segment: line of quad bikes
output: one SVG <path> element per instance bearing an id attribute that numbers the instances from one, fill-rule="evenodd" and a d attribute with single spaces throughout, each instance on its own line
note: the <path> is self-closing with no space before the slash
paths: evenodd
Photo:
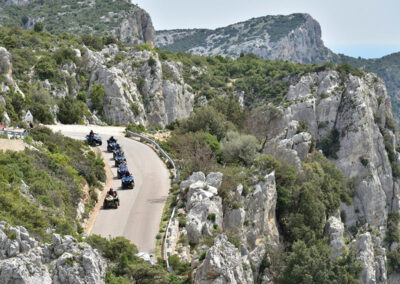
<path id="1" fill-rule="evenodd" d="M 107 151 L 113 154 L 114 163 L 117 168 L 117 175 L 118 179 L 121 179 L 121 189 L 133 189 L 135 185 L 134 178 L 130 172 L 127 166 L 127 161 L 121 146 L 118 144 L 116 139 L 112 135 L 107 141 Z M 119 196 L 116 191 L 111 188 L 108 191 L 103 203 L 103 209 L 113 208 L 117 209 L 120 204 Z M 98 146 L 102 145 L 102 141 L 101 137 L 92 132 L 86 136 L 87 141 L 90 146 Z"/>

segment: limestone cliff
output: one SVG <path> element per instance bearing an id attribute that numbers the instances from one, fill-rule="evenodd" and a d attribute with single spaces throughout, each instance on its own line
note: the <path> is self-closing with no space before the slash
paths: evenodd
<path id="1" fill-rule="evenodd" d="M 308 63 L 323 62 L 327 61 L 335 55 L 324 46 L 321 36 L 321 28 L 318 22 L 313 19 L 309 14 L 293 14 L 288 16 L 269 16 L 250 19 L 250 20 L 214 30 L 173 30 L 157 31 L 155 41 L 155 45 L 160 48 L 175 51 L 185 51 L 196 54 L 203 55 L 224 55 L 233 57 L 237 57 L 242 53 L 253 53 L 261 57 L 276 60 L 288 60 L 294 62 Z"/>
<path id="2" fill-rule="evenodd" d="M 389 212 L 399 212 L 399 182 L 396 170 L 399 154 L 395 151 L 398 141 L 393 125 L 390 100 L 387 95 L 385 86 L 381 79 L 371 74 L 365 74 L 362 78 L 351 75 L 344 76 L 334 71 L 326 71 L 303 76 L 298 82 L 290 87 L 287 97 L 288 106 L 279 109 L 280 115 L 273 117 L 267 135 L 268 140 L 265 145 L 264 152 L 285 160 L 301 170 L 301 163 L 307 156 L 312 146 L 312 136 L 316 140 L 317 144 L 324 152 L 351 181 L 354 192 L 353 205 L 341 204 L 341 212 L 342 220 L 332 217 L 328 220 L 327 232 L 330 237 L 330 243 L 337 256 L 345 245 L 342 237 L 353 239 L 358 259 L 365 265 L 360 279 L 360 283 L 387 283 L 386 254 L 383 241 L 387 230 L 386 224 Z M 298 133 L 299 123 L 307 126 L 307 131 Z M 366 232 L 366 228 L 376 228 L 371 234 Z M 345 234 L 343 227 L 348 230 Z"/>
<path id="3" fill-rule="evenodd" d="M 104 283 L 107 266 L 105 261 L 96 250 L 86 243 L 79 243 L 76 239 L 71 236 L 62 237 L 55 233 L 52 238 L 51 244 L 39 242 L 29 235 L 28 231 L 23 227 L 11 227 L 4 222 L 0 222 L 0 283 L 41 283 L 45 284 L 50 283 Z"/>

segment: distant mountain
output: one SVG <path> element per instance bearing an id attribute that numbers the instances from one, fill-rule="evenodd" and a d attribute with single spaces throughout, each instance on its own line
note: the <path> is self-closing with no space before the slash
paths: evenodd
<path id="1" fill-rule="evenodd" d="M 148 13 L 142 9 L 126 0 L 76 0 L 54 1 L 32 0 L 0 0 L 0 26 L 10 26 L 19 25 L 26 29 L 31 29 L 36 22 L 42 22 L 46 30 L 55 34 L 60 34 L 66 32 L 74 34 L 83 34 L 88 33 L 98 35 L 111 34 L 115 35 L 118 39 L 129 44 L 140 44 L 146 42 L 153 43 L 154 37 L 154 30 L 151 19 Z"/>
<path id="2" fill-rule="evenodd" d="M 253 53 L 261 57 L 276 60 L 288 60 L 294 62 L 308 63 L 323 62 L 331 60 L 336 55 L 331 51 L 325 47 L 321 38 L 321 29 L 319 23 L 307 14 L 293 14 L 288 16 L 268 16 L 252 19 L 225 27 L 212 30 L 203 29 L 183 30 L 165 30 L 156 32 L 155 46 L 161 49 L 173 51 L 185 51 L 196 54 L 203 55 L 215 55 L 219 54 L 233 57 L 237 57 L 242 53 Z"/>
<path id="3" fill-rule="evenodd" d="M 355 67 L 374 72 L 384 79 L 392 102 L 395 121 L 400 122 L 400 52 L 377 59 L 366 59 L 349 57 L 342 54 L 336 54 L 326 47 L 321 38 L 321 27 L 317 21 L 307 14 L 293 14 L 286 16 L 267 16 L 253 19 L 213 30 L 205 29 L 156 30 L 155 44 L 158 48 L 176 52 L 181 51 L 202 55 L 223 55 L 236 58 L 242 53 L 253 53 L 263 58 L 274 60 L 286 60 L 298 63 L 312 63 L 333 62 L 337 64 L 345 61 Z"/>

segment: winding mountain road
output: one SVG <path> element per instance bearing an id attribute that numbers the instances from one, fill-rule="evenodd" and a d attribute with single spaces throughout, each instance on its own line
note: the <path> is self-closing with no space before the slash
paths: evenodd
<path id="1" fill-rule="evenodd" d="M 99 147 L 101 150 L 106 163 L 108 162 L 114 175 L 113 188 L 117 190 L 120 198 L 121 206 L 117 209 L 100 210 L 92 230 L 90 234 L 98 234 L 105 237 L 124 236 L 138 246 L 139 251 L 155 255 L 156 234 L 157 235 L 164 205 L 169 191 L 170 185 L 169 173 L 165 165 L 154 151 L 148 146 L 131 139 L 124 137 L 122 133 L 124 129 L 120 127 L 110 127 L 67 125 L 53 125 L 48 127 L 56 132 L 60 130 L 63 135 L 76 139 L 84 139 L 85 135 L 89 133 L 91 129 L 102 137 L 103 145 Z M 106 140 L 112 135 L 115 137 L 125 153 L 129 170 L 132 172 L 135 179 L 135 187 L 133 190 L 127 189 L 121 189 L 121 182 L 117 177 L 117 168 L 114 167 L 114 162 L 112 158 L 112 153 L 107 152 L 107 145 Z"/>

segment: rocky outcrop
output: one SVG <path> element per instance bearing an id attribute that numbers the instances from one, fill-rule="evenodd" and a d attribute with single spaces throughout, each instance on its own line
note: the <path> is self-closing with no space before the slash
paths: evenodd
<path id="1" fill-rule="evenodd" d="M 194 96 L 190 91 L 190 87 L 183 81 L 182 72 L 183 72 L 181 63 L 169 62 L 161 62 L 157 54 L 151 51 L 136 51 L 130 48 L 129 52 L 121 52 L 116 45 L 108 46 L 108 47 L 101 52 L 96 52 L 86 49 L 84 57 L 86 64 L 86 68 L 90 73 L 90 87 L 94 84 L 100 84 L 104 87 L 105 95 L 103 99 L 103 105 L 104 115 L 108 123 L 117 124 L 140 123 L 146 125 L 157 125 L 163 127 L 173 120 L 188 117 L 193 111 Z M 111 67 L 110 65 L 117 54 L 122 54 L 126 59 Z M 165 79 L 164 69 L 168 69 L 168 74 L 172 74 L 172 78 Z"/>
<path id="2" fill-rule="evenodd" d="M 114 35 L 120 40 L 129 44 L 136 44 L 149 43 L 152 47 L 154 44 L 154 39 L 155 33 L 151 18 L 149 14 L 144 10 L 137 6 L 133 6 L 131 10 L 127 14 L 121 22 L 120 26 L 113 31 Z"/>
<path id="3" fill-rule="evenodd" d="M 225 27 L 214 30 L 206 30 L 202 29 L 190 30 L 173 30 L 157 31 L 155 41 L 155 46 L 175 51 L 185 51 L 201 55 L 223 55 L 237 58 L 241 53 L 252 53 L 264 58 L 275 60 L 287 60 L 295 62 L 308 63 L 323 62 L 332 59 L 335 55 L 329 49 L 325 47 L 321 38 L 321 29 L 319 23 L 307 14 L 294 14 L 286 16 L 268 16 L 259 18 L 255 18 Z"/>
<path id="4" fill-rule="evenodd" d="M 386 90 L 382 81 L 372 74 L 367 74 L 362 78 L 354 76 L 350 74 L 344 77 L 333 70 L 308 75 L 301 78 L 297 84 L 290 86 L 287 98 L 290 106 L 282 110 L 283 114 L 275 124 L 288 125 L 283 131 L 270 139 L 265 146 L 264 152 L 269 154 L 286 153 L 283 157 L 289 157 L 285 160 L 300 168 L 299 162 L 305 159 L 312 145 L 310 136 L 303 133 L 296 134 L 297 125 L 300 121 L 307 125 L 308 133 L 312 135 L 317 143 L 330 138 L 331 145 L 335 143 L 338 151 L 330 154 L 332 159 L 347 177 L 357 180 L 355 191 L 354 203 L 351 207 L 343 204 L 342 208 L 346 213 L 346 227 L 355 226 L 365 222 L 384 231 L 388 210 L 398 210 L 398 185 L 392 175 L 391 165 L 385 148 L 384 135 L 394 137 L 391 129 L 385 129 L 386 119 L 391 119 L 391 112 L 390 101 L 386 94 Z"/>
<path id="5" fill-rule="evenodd" d="M 363 270 L 361 273 L 359 281 L 362 283 L 370 284 L 375 283 L 387 283 L 386 258 L 385 248 L 375 249 L 374 246 L 371 234 L 368 232 L 358 235 L 354 244 L 356 251 L 356 255 L 357 259 L 361 262 L 363 266 Z"/>
<path id="6" fill-rule="evenodd" d="M 286 98 L 289 104 L 286 108 L 279 108 L 280 115 L 272 118 L 263 153 L 270 154 L 293 165 L 301 171 L 301 162 L 307 159 L 308 154 L 315 147 L 322 149 L 343 173 L 347 177 L 352 180 L 352 188 L 354 192 L 353 204 L 342 203 L 340 209 L 344 219 L 332 216 L 327 220 L 326 231 L 334 258 L 340 256 L 342 251 L 348 248 L 343 238 L 355 239 L 356 256 L 364 266 L 360 283 L 387 283 L 386 254 L 382 240 L 386 232 L 387 217 L 389 212 L 399 210 L 399 187 L 397 177 L 393 176 L 392 167 L 396 167 L 399 154 L 395 151 L 398 142 L 391 123 L 392 116 L 390 100 L 387 95 L 385 86 L 381 79 L 367 72 L 362 78 L 349 74 L 340 74 L 335 71 L 317 72 L 302 77 L 290 87 Z M 373 237 L 365 228 L 375 228 Z M 279 132 L 277 126 L 283 126 Z"/>
<path id="7" fill-rule="evenodd" d="M 40 243 L 30 236 L 27 230 L 22 227 L 10 227 L 4 222 L 0 222 L 0 283 L 61 283 L 104 283 L 105 273 L 107 265 L 99 253 L 86 243 L 80 243 L 74 238 L 70 236 L 61 237 L 60 235 L 54 233 L 51 244 Z"/>
<path id="8" fill-rule="evenodd" d="M 189 244 L 200 244 L 199 252 L 209 249 L 205 259 L 201 264 L 196 256 L 192 257 L 193 278 L 195 283 L 252 283 L 260 277 L 259 273 L 266 275 L 268 271 L 259 271 L 263 261 L 267 256 L 269 248 L 277 247 L 280 241 L 275 212 L 277 199 L 277 195 L 274 172 L 267 174 L 260 180 L 254 176 L 254 182 L 248 194 L 243 194 L 243 186 L 240 185 L 230 193 L 235 201 L 235 206 L 227 202 L 223 203 L 221 198 L 218 194 L 218 190 L 223 180 L 223 175 L 219 173 L 210 173 L 206 176 L 201 172 L 196 172 L 180 184 L 182 197 L 180 202 L 184 201 L 185 211 L 181 210 L 180 215 L 186 213 L 186 224 L 177 235 L 187 236 Z M 214 245 L 210 248 L 204 245 L 204 241 L 215 238 Z M 236 245 L 234 246 L 228 241 L 226 236 Z M 191 257 L 184 257 L 184 259 L 190 259 Z M 177 238 L 174 242 L 180 242 Z M 173 244 L 172 247 L 178 247 Z"/>
<path id="9" fill-rule="evenodd" d="M 193 271 L 192 275 L 193 283 L 197 284 L 226 283 L 226 284 L 230 283 L 234 284 L 239 283 L 254 283 L 254 281 L 250 267 L 250 264 L 247 259 L 242 259 L 240 252 L 232 243 L 230 243 L 225 235 L 221 235 L 216 238 L 213 246 L 208 251 L 204 260 L 200 266 Z"/>
<path id="10" fill-rule="evenodd" d="M 332 249 L 332 257 L 335 258 L 340 257 L 342 254 L 343 248 L 345 247 L 344 234 L 344 225 L 339 218 L 338 218 L 334 216 L 330 216 L 326 224 L 326 232 L 329 237 L 329 243 Z"/>

